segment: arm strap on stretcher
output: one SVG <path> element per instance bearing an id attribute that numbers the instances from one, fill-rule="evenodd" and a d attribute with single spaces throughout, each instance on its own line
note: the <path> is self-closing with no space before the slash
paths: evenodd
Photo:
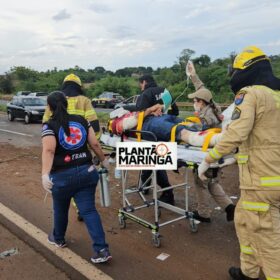
<path id="1" fill-rule="evenodd" d="M 136 130 L 140 130 L 138 131 L 142 130 L 143 123 L 144 119 L 144 115 L 145 113 L 146 112 L 142 111 L 140 113 L 139 111 L 138 120 L 138 121 Z M 139 142 L 141 141 L 141 133 L 136 133 L 138 143 Z"/>
<path id="2" fill-rule="evenodd" d="M 207 134 L 206 134 L 202 148 L 202 151 L 207 151 L 208 148 L 212 137 L 216 134 L 221 133 L 221 128 L 211 128 L 207 130 Z M 170 142 L 175 142 L 176 130 L 178 125 L 187 125 L 191 122 L 182 122 L 172 127 L 171 132 Z"/>
<path id="3" fill-rule="evenodd" d="M 202 151 L 206 152 L 208 148 L 212 137 L 216 134 L 221 133 L 221 128 L 212 128 L 207 130 L 207 134 L 204 140 L 203 146 L 202 147 Z"/>
<path id="4" fill-rule="evenodd" d="M 200 118 L 195 116 L 189 116 L 191 117 L 187 117 L 184 122 L 182 122 L 172 127 L 171 131 L 171 135 L 170 140 L 171 142 L 175 142 L 176 130 L 178 125 L 187 125 L 185 126 L 195 123 L 201 123 Z"/>

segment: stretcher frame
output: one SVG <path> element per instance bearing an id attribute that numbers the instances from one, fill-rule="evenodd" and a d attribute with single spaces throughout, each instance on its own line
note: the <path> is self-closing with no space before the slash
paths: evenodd
<path id="1" fill-rule="evenodd" d="M 128 186 L 128 178 L 129 170 L 122 170 L 121 173 L 122 199 L 122 208 L 119 209 L 118 213 L 118 217 L 120 228 L 125 229 L 126 227 L 126 220 L 131 220 L 151 230 L 152 236 L 152 244 L 156 247 L 160 247 L 161 243 L 159 228 L 184 219 L 189 220 L 190 231 L 194 233 L 198 231 L 198 224 L 201 223 L 193 218 L 193 212 L 189 210 L 189 205 L 188 201 L 189 197 L 189 190 L 191 186 L 188 183 L 188 175 L 187 168 L 197 168 L 197 163 L 179 160 L 178 166 L 185 168 L 184 177 L 184 182 L 164 188 L 158 188 L 156 174 L 156 170 L 151 170 L 152 174 L 145 182 L 141 183 L 141 175 L 142 171 L 140 171 L 137 186 Z M 184 208 L 177 207 L 158 200 L 158 194 L 167 190 L 175 189 L 177 188 L 184 188 L 185 203 Z M 148 207 L 154 207 L 154 222 L 148 221 L 136 215 L 135 212 Z M 161 208 L 166 209 L 178 215 L 176 218 L 160 223 L 159 219 L 161 214 Z M 124 136 L 128 133 L 132 133 L 149 134 L 156 140 L 157 140 L 156 136 L 152 133 L 148 131 L 130 130 L 121 136 L 121 141 L 124 141 Z M 133 205 L 128 197 L 137 193 L 143 203 L 139 205 Z M 152 191 L 152 199 L 146 199 L 144 192 L 151 189 Z M 133 138 L 128 138 L 128 141 L 137 141 Z M 147 182 L 149 182 L 151 177 L 151 185 L 147 187 Z"/>

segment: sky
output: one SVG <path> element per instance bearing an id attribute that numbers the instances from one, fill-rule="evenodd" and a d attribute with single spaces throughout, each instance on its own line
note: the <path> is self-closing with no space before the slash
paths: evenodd
<path id="1" fill-rule="evenodd" d="M 172 66 L 179 56 L 183 49 L 191 49 L 195 51 L 194 57 L 206 54 L 213 59 L 225 57 L 234 51 L 239 52 L 247 45 L 256 45 L 261 48 L 269 55 L 280 54 L 280 1 L 274 0 L 261 1 L 257 0 L 206 0 L 105 0 L 50 0 L 46 1 L 30 0 L 0 0 L 1 7 L 0 12 L 0 74 L 5 73 L 15 66 L 24 66 L 39 71 L 45 71 L 49 69 L 66 69 L 77 66 L 86 70 L 101 66 L 108 70 L 114 71 L 125 67 L 150 66 L 154 68 Z"/>

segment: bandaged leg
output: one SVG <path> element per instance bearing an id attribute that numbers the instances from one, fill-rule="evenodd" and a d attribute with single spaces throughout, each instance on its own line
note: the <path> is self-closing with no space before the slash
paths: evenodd
<path id="1" fill-rule="evenodd" d="M 207 135 L 205 132 L 205 134 L 201 134 L 201 132 L 195 132 L 184 129 L 181 132 L 180 136 L 180 140 L 184 141 L 184 142 L 189 144 L 193 146 L 202 147 L 204 143 L 205 139 Z M 211 147 L 215 146 L 215 144 L 219 142 L 223 134 L 221 133 L 217 133 L 219 134 L 214 134 L 210 140 L 209 146 Z"/>

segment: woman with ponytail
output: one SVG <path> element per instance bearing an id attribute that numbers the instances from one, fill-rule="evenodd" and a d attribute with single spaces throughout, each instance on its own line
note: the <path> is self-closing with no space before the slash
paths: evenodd
<path id="1" fill-rule="evenodd" d="M 232 201 L 225 193 L 222 187 L 219 183 L 218 169 L 217 168 L 210 170 L 206 181 L 202 181 L 198 176 L 197 169 L 194 169 L 194 178 L 198 207 L 197 211 L 194 211 L 194 218 L 202 222 L 211 223 L 210 213 L 211 213 L 209 202 L 209 193 L 220 207 L 225 210 L 227 221 L 233 221 L 235 207 Z M 206 88 L 196 73 L 193 63 L 189 61 L 186 67 L 186 73 L 191 79 L 195 87 L 195 92 L 187 96 L 191 99 L 193 99 L 195 112 L 196 116 L 200 119 L 202 126 L 202 130 L 205 130 L 209 128 L 221 128 L 222 116 L 220 107 L 213 101 L 213 97 L 211 91 Z"/>
<path id="2" fill-rule="evenodd" d="M 108 162 L 104 155 L 99 143 L 90 124 L 81 116 L 68 114 L 67 109 L 67 100 L 63 92 L 55 91 L 48 96 L 47 103 L 52 115 L 49 121 L 44 124 L 42 128 L 42 184 L 44 189 L 52 194 L 53 199 L 54 227 L 48 238 L 49 243 L 61 248 L 66 247 L 65 234 L 68 222 L 68 212 L 71 199 L 73 197 L 79 209 L 81 215 L 84 220 L 93 243 L 93 249 L 96 254 L 90 259 L 94 263 L 98 263 L 105 262 L 112 258 L 105 240 L 105 236 L 100 217 L 95 207 L 95 193 L 97 184 L 100 176 L 92 163 L 92 156 L 88 148 L 88 144 L 95 153 L 104 167 L 108 166 Z"/>

